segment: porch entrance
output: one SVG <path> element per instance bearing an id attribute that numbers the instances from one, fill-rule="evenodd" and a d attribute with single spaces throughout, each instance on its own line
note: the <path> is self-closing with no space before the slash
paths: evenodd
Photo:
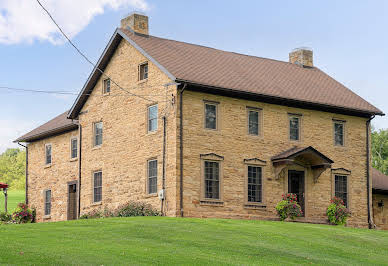
<path id="1" fill-rule="evenodd" d="M 300 205 L 303 212 L 303 217 L 305 214 L 305 178 L 304 171 L 300 171 L 290 170 L 288 172 L 288 193 L 291 193 L 296 194 L 298 203 Z"/>
<path id="2" fill-rule="evenodd" d="M 69 184 L 68 187 L 68 220 L 73 220 L 77 219 L 77 184 Z"/>

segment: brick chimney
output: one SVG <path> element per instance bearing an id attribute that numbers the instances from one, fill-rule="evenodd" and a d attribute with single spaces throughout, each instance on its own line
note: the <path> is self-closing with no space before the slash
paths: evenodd
<path id="1" fill-rule="evenodd" d="M 121 20 L 121 28 L 128 28 L 128 27 L 133 31 L 141 34 L 148 35 L 149 31 L 148 16 L 146 16 L 135 12 L 130 14 L 126 17 Z"/>
<path id="2" fill-rule="evenodd" d="M 303 47 L 301 48 L 297 48 L 290 52 L 289 55 L 289 62 L 293 64 L 297 64 L 306 67 L 313 67 L 313 53 L 312 49 Z"/>

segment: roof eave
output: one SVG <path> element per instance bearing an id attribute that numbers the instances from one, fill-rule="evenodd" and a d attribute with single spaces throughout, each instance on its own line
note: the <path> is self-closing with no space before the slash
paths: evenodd
<path id="1" fill-rule="evenodd" d="M 375 115 L 384 116 L 385 114 L 380 110 L 376 111 L 376 112 L 364 110 L 332 105 L 318 103 L 305 101 L 276 96 L 257 93 L 245 91 L 237 90 L 229 88 L 218 87 L 210 85 L 198 83 L 198 82 L 177 78 L 175 82 L 183 83 L 187 83 L 188 85 L 192 85 L 206 88 L 210 88 L 212 89 L 211 93 L 217 94 L 216 91 L 221 92 L 232 93 L 236 95 L 245 96 L 256 96 L 263 99 L 272 100 L 268 103 L 278 104 L 276 102 L 272 102 L 273 100 L 287 103 L 292 106 L 296 104 L 297 105 L 308 105 L 312 108 L 301 107 L 299 108 L 308 109 L 319 109 L 317 110 L 327 109 L 326 112 L 336 112 L 333 110 L 339 111 L 343 110 L 343 112 L 349 113 L 356 116 L 370 117 Z M 287 105 L 286 103 L 282 105 Z"/>
<path id="2" fill-rule="evenodd" d="M 31 142 L 54 136 L 60 134 L 61 134 L 78 129 L 78 125 L 76 124 L 70 124 L 72 125 L 68 125 L 54 129 L 38 134 L 33 135 L 28 137 L 22 137 L 17 139 L 13 141 L 14 143 L 23 142 Z"/>

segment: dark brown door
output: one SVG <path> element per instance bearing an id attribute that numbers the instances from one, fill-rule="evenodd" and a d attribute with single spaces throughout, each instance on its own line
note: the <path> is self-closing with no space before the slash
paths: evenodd
<path id="1" fill-rule="evenodd" d="M 72 220 L 77 219 L 77 185 L 75 184 L 71 184 L 69 185 L 68 194 L 68 220 Z"/>
<path id="2" fill-rule="evenodd" d="M 297 200 L 299 205 L 300 205 L 303 212 L 303 216 L 304 216 L 305 210 L 305 201 L 304 196 L 305 192 L 304 187 L 305 189 L 305 182 L 304 173 L 303 171 L 299 171 L 289 170 L 288 175 L 288 193 L 292 193 L 297 195 Z"/>

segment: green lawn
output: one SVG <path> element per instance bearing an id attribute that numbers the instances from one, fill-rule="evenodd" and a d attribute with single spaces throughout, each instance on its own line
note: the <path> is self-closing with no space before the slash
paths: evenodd
<path id="1" fill-rule="evenodd" d="M 353 265 L 358 264 L 388 264 L 388 232 L 320 225 L 263 221 L 176 218 L 154 217 L 137 217 L 133 218 L 117 218 L 20 225 L 0 225 L 0 264 L 89 264 L 102 265 L 125 264 L 157 264 L 172 265 L 195 264 L 199 265 L 230 264 L 331 264 Z"/>
<path id="2" fill-rule="evenodd" d="M 18 191 L 20 190 L 9 190 L 8 193 L 8 212 L 13 212 L 13 211 L 17 206 L 18 203 L 26 201 L 25 200 L 25 192 L 24 190 Z M 4 195 L 2 189 L 0 192 L 0 212 L 3 212 L 4 210 Z"/>

